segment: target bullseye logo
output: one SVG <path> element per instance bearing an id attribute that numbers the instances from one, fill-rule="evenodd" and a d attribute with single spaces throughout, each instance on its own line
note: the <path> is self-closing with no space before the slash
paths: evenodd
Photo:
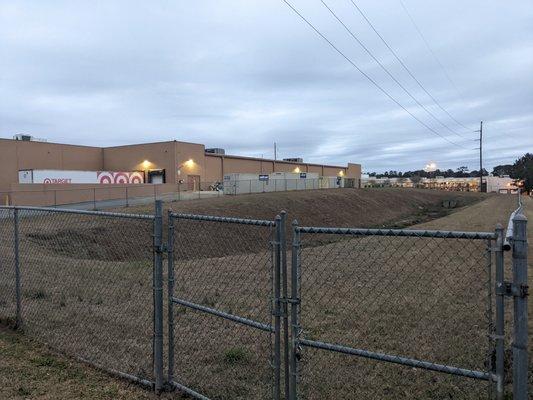
<path id="1" fill-rule="evenodd" d="M 140 184 L 144 182 L 144 176 L 139 172 L 117 172 L 103 171 L 99 171 L 97 174 L 98 183 L 103 184 Z"/>

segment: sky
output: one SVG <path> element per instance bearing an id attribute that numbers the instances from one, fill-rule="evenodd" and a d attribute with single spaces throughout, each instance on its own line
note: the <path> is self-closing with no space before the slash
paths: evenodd
<path id="1" fill-rule="evenodd" d="M 277 142 L 278 158 L 301 157 L 307 162 L 343 164 L 350 162 L 361 163 L 364 171 L 421 169 L 432 160 L 442 169 L 468 166 L 471 170 L 479 168 L 478 132 L 480 121 L 484 120 L 484 166 L 490 171 L 494 165 L 510 163 L 533 147 L 533 1 L 527 0 L 508 2 L 493 0 L 450 1 L 384 0 L 287 0 L 351 61 L 340 55 L 282 0 L 214 1 L 22 1 L 0 0 L 0 137 L 9 138 L 21 132 L 53 142 L 105 146 L 172 140 L 186 141 L 224 148 L 228 154 L 273 158 L 273 143 Z M 417 84 L 362 17 L 355 3 L 422 86 L 440 105 L 446 113 Z M 355 36 L 405 90 L 354 40 Z M 324 5 L 328 6 L 353 34 L 349 33 Z"/>

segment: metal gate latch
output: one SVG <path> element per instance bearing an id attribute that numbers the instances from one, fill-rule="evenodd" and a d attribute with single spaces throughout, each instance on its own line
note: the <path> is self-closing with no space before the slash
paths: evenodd
<path id="1" fill-rule="evenodd" d="M 517 285 L 511 282 L 498 283 L 496 290 L 496 294 L 502 295 L 510 297 L 517 297 L 524 298 L 529 295 L 529 287 L 527 284 L 523 284 Z"/>

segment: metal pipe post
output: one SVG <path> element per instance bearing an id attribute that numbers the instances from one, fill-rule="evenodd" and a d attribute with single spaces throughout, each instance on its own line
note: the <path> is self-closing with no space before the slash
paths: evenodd
<path id="1" fill-rule="evenodd" d="M 282 290 L 283 305 L 282 303 L 283 331 L 284 338 L 283 342 L 284 362 L 284 378 L 285 398 L 289 399 L 289 381 L 290 377 L 289 370 L 289 335 L 288 312 L 288 282 L 287 259 L 286 230 L 286 225 L 287 213 L 283 210 L 280 214 L 281 218 L 280 223 L 281 268 Z"/>
<path id="2" fill-rule="evenodd" d="M 298 316 L 300 303 L 299 295 L 300 245 L 300 233 L 298 229 L 298 223 L 295 219 L 292 224 L 293 240 L 292 246 L 291 269 L 291 296 L 290 300 L 291 306 L 291 338 L 290 361 L 289 400 L 297 400 L 298 360 L 299 356 L 298 352 L 299 346 L 299 331 L 300 329 Z"/>
<path id="3" fill-rule="evenodd" d="M 16 208 L 13 210 L 14 214 L 14 251 L 15 273 L 15 286 L 16 308 L 16 319 L 15 328 L 19 330 L 22 326 L 21 303 L 21 283 L 20 270 L 19 247 L 19 216 L 18 211 L 20 211 Z"/>
<path id="4" fill-rule="evenodd" d="M 513 364 L 513 399 L 518 400 L 526 400 L 528 397 L 528 350 L 527 346 L 528 342 L 528 307 L 527 303 L 528 291 L 527 292 L 528 284 L 527 277 L 528 273 L 527 246 L 527 218 L 520 212 L 515 217 L 513 221 L 513 240 L 512 244 L 513 252 L 513 284 L 514 316 Z"/>
<path id="5" fill-rule="evenodd" d="M 278 215 L 275 220 L 275 224 L 274 255 L 275 259 L 274 268 L 274 278 L 273 282 L 274 288 L 274 305 L 273 309 L 274 321 L 274 400 L 280 400 L 280 364 L 281 333 L 280 326 L 281 304 L 280 291 L 281 281 L 280 283 L 281 273 L 281 217 Z"/>
<path id="6" fill-rule="evenodd" d="M 496 297 L 495 346 L 495 361 L 496 385 L 496 400 L 502 400 L 504 397 L 504 381 L 505 377 L 504 360 L 505 356 L 504 351 L 505 347 L 505 305 L 503 289 L 505 277 L 504 274 L 504 251 L 503 246 L 504 238 L 503 225 L 497 224 L 495 231 L 497 237 L 496 241 L 495 256 L 495 273 Z"/>
<path id="7" fill-rule="evenodd" d="M 162 230 L 163 226 L 162 219 L 162 201 L 158 199 L 155 203 L 154 234 L 153 242 L 154 252 L 153 281 L 154 309 L 154 334 L 153 343 L 155 390 L 158 394 L 162 391 L 163 385 L 163 289 L 162 256 L 163 252 L 162 237 Z"/>
<path id="8" fill-rule="evenodd" d="M 167 263 L 168 269 L 167 273 L 168 277 L 168 292 L 167 296 L 168 306 L 168 374 L 167 378 L 168 382 L 173 381 L 174 373 L 174 302 L 171 300 L 174 295 L 174 223 L 174 219 L 172 215 L 172 210 L 168 210 L 168 233 L 167 256 Z"/>
<path id="9" fill-rule="evenodd" d="M 487 289 L 486 314 L 488 321 L 488 332 L 487 336 L 488 340 L 488 348 L 493 349 L 494 334 L 493 307 L 493 298 L 492 300 L 493 288 L 492 263 L 493 245 L 493 240 L 487 238 L 486 243 L 486 255 Z M 492 374 L 492 377 L 489 382 L 489 398 L 492 399 L 494 398 L 493 394 L 494 384 L 497 380 L 495 374 Z M 494 373 L 493 354 L 488 354 L 487 362 L 489 373 Z"/>

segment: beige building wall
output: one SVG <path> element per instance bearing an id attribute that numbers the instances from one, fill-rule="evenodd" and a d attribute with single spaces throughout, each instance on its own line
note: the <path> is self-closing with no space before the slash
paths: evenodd
<path id="1" fill-rule="evenodd" d="M 315 173 L 319 174 L 319 176 L 322 176 L 323 169 L 322 166 L 313 165 L 309 165 L 308 167 L 308 171 L 306 172 Z"/>
<path id="2" fill-rule="evenodd" d="M 235 173 L 271 174 L 274 170 L 274 161 L 266 159 L 246 157 L 227 155 L 218 155 L 206 153 L 205 156 L 208 173 L 206 177 L 210 182 L 222 181 L 225 174 Z"/>
<path id="3" fill-rule="evenodd" d="M 361 179 L 361 175 L 362 171 L 361 166 L 360 164 L 348 163 L 348 167 L 346 173 L 346 177 L 353 178 Z"/>
<path id="4" fill-rule="evenodd" d="M 103 169 L 111 171 L 146 171 L 158 169 L 165 169 L 167 183 L 176 178 L 172 174 L 174 170 L 175 159 L 174 142 L 162 142 L 160 143 L 154 143 L 103 148 L 104 158 Z"/>
<path id="5" fill-rule="evenodd" d="M 9 190 L 11 183 L 18 183 L 18 171 L 24 169 L 48 169 L 71 170 L 82 170 L 93 171 L 103 169 L 103 152 L 102 148 L 49 143 L 43 142 L 30 142 L 5 139 L 0 139 L 0 190 Z"/>
<path id="6" fill-rule="evenodd" d="M 224 157 L 224 167 L 223 174 L 236 173 L 251 173 L 260 174 L 262 173 L 261 169 L 262 163 L 260 160 L 249 159 L 245 159 L 229 157 Z"/>
<path id="7" fill-rule="evenodd" d="M 205 178 L 206 182 L 213 182 L 222 181 L 222 177 L 223 163 L 224 161 L 222 157 L 212 156 L 206 154 L 205 158 L 206 172 Z"/>
<path id="8" fill-rule="evenodd" d="M 167 180 L 168 183 L 177 183 L 177 180 L 183 180 L 186 184 L 188 181 L 188 176 L 198 176 L 201 182 L 206 181 L 206 165 L 205 146 L 201 144 L 182 142 L 175 141 L 174 143 L 176 155 L 175 160 L 173 177 L 174 175 L 174 181 Z"/>
<path id="9" fill-rule="evenodd" d="M 324 176 L 339 176 L 341 170 L 346 177 L 361 178 L 361 165 L 351 163 L 346 167 L 279 161 L 257 158 L 226 155 L 205 154 L 205 145 L 192 143 L 173 141 L 120 146 L 104 148 L 37 142 L 31 142 L 0 139 L 0 191 L 17 190 L 12 184 L 18 184 L 18 171 L 22 169 L 47 169 L 96 171 L 100 170 L 117 171 L 144 171 L 164 169 L 166 184 L 176 184 L 180 179 L 187 185 L 190 178 L 208 184 L 217 181 L 222 181 L 225 173 L 240 173 L 269 174 L 273 172 L 295 172 L 297 168 L 302 172 L 312 172 Z"/>
<path id="10" fill-rule="evenodd" d="M 336 166 L 329 166 L 314 164 L 286 162 L 284 161 L 244 157 L 228 155 L 223 155 L 205 154 L 207 171 L 206 178 L 209 181 L 218 181 L 222 180 L 224 174 L 235 173 L 240 173 L 269 174 L 273 172 L 288 172 L 292 173 L 296 172 L 298 167 L 300 172 L 305 172 L 316 173 L 322 176 L 341 176 L 341 171 L 343 176 L 361 179 L 361 168 L 360 164 L 349 163 L 348 167 Z"/>

